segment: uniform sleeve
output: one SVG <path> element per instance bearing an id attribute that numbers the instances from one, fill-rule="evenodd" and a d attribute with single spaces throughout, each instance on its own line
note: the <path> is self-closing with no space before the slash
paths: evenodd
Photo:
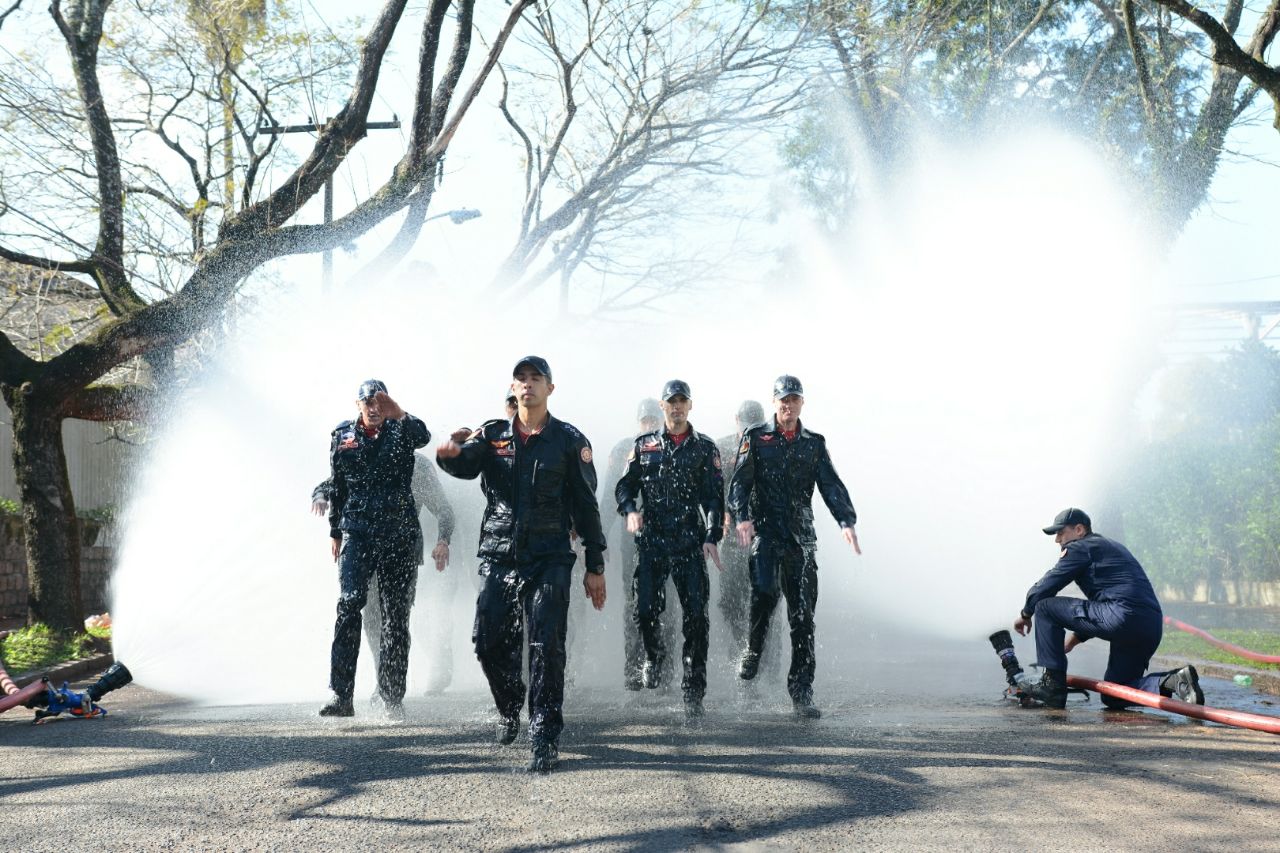
<path id="1" fill-rule="evenodd" d="M 423 421 L 407 412 L 401 420 L 401 431 L 402 439 L 416 449 L 426 446 L 430 442 L 431 434 Z"/>
<path id="2" fill-rule="evenodd" d="M 427 509 L 437 520 L 438 532 L 438 540 L 450 542 L 455 523 L 453 510 L 445 494 L 440 480 L 434 468 L 421 455 L 415 455 L 415 465 L 412 486 L 415 503 L 419 506 Z"/>
<path id="3" fill-rule="evenodd" d="M 1026 618 L 1032 615 L 1038 602 L 1055 595 L 1080 575 L 1091 563 L 1088 548 L 1073 542 L 1065 547 L 1058 562 L 1028 591 L 1022 614 Z"/>
<path id="4" fill-rule="evenodd" d="M 754 483 L 754 450 L 749 432 L 744 432 L 738 452 L 729 490 L 729 509 L 732 521 L 739 523 L 750 520 L 750 497 Z"/>
<path id="5" fill-rule="evenodd" d="M 723 444 L 717 441 L 717 448 L 720 454 L 722 463 L 723 500 L 727 509 L 729 500 L 729 492 L 732 480 L 732 476 L 736 468 L 737 449 L 740 445 L 741 436 L 738 436 L 736 441 L 728 441 Z"/>
<path id="6" fill-rule="evenodd" d="M 836 472 L 824 440 L 821 445 L 816 476 L 818 490 L 830 512 L 842 528 L 856 525 L 857 517 L 848 490 Z"/>
<path id="7" fill-rule="evenodd" d="M 568 464 L 568 480 L 571 516 L 574 528 L 583 544 L 586 571 L 601 574 L 604 569 L 603 553 L 606 547 L 596 498 L 597 478 L 592 458 L 591 445 L 585 437 L 581 436 L 570 445 L 572 456 Z"/>
<path id="8" fill-rule="evenodd" d="M 339 442 L 337 430 L 331 437 L 330 457 L 331 461 L 331 474 L 326 482 L 330 485 L 329 498 L 329 510 L 328 515 L 331 538 L 340 539 L 342 535 L 340 524 L 347 497 L 347 485 L 344 477 L 339 472 L 336 464 L 337 449 Z"/>
<path id="9" fill-rule="evenodd" d="M 721 459 L 719 449 L 714 443 L 710 443 L 709 452 L 704 464 L 701 506 L 708 520 L 706 543 L 711 544 L 718 544 L 724 536 L 723 522 L 724 510 L 724 485 Z"/>
<path id="10" fill-rule="evenodd" d="M 461 445 L 461 452 L 457 457 L 449 458 L 437 457 L 437 463 L 440 468 L 452 476 L 461 479 L 475 479 L 481 472 L 490 450 L 490 445 L 484 438 L 483 429 L 476 429 L 468 440 Z"/>
<path id="11" fill-rule="evenodd" d="M 633 448 L 627 458 L 627 465 L 614 490 L 618 516 L 623 516 L 632 512 L 639 512 L 638 501 L 640 493 L 641 469 L 639 454 L 635 451 L 633 443 Z"/>
<path id="12" fill-rule="evenodd" d="M 319 501 L 330 502 L 333 490 L 332 476 L 323 481 L 314 488 L 311 497 L 313 502 Z"/>

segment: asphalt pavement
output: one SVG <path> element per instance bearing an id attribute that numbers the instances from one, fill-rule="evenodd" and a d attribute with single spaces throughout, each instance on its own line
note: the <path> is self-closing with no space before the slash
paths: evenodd
<path id="1" fill-rule="evenodd" d="M 826 715 L 813 723 L 795 720 L 780 683 L 742 686 L 722 666 L 712 679 L 707 716 L 698 726 L 684 723 L 677 692 L 626 693 L 620 685 L 575 685 L 568 694 L 559 770 L 547 776 L 524 773 L 529 748 L 524 736 L 509 748 L 494 745 L 492 703 L 480 690 L 408 699 L 404 723 L 385 723 L 362 701 L 353 720 L 320 719 L 313 704 L 242 707 L 201 706 L 132 685 L 105 697 L 106 718 L 32 725 L 26 709 L 0 714 L 0 828 L 15 850 L 443 849 L 520 851 L 549 849 L 620 850 L 1277 850 L 1280 825 L 1280 738 L 1150 711 L 1106 712 L 1096 701 L 1073 700 L 1065 712 L 1021 709 L 999 698 L 1003 673 L 985 643 L 908 645 L 884 639 L 850 672 L 821 672 L 816 693 Z M 1275 714 L 1269 698 L 1218 680 L 1205 680 L 1210 704 Z M 1072 657 L 1083 675 L 1100 672 L 1101 647 Z"/>

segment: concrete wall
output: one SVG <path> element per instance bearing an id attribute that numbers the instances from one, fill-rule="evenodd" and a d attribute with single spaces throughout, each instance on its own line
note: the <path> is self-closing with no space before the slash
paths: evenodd
<path id="1" fill-rule="evenodd" d="M 20 523 L 17 519 L 7 518 L 0 524 L 0 619 L 26 618 L 28 605 L 28 584 L 26 558 Z M 82 594 L 86 615 L 102 613 L 107 609 L 107 591 L 114 554 L 113 548 L 94 545 L 81 550 L 81 574 Z"/>

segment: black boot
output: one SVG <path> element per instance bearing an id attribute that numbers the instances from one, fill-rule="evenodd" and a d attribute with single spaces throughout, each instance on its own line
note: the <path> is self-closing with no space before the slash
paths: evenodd
<path id="1" fill-rule="evenodd" d="M 520 723 L 519 712 L 509 717 L 502 717 L 498 724 L 496 742 L 501 745 L 509 745 L 518 737 Z"/>
<path id="2" fill-rule="evenodd" d="M 760 653 L 749 650 L 744 652 L 740 662 L 739 677 L 744 680 L 751 680 L 755 678 L 758 670 L 760 658 Z"/>
<path id="3" fill-rule="evenodd" d="M 1042 704 L 1047 708 L 1058 709 L 1065 709 L 1067 690 L 1065 672 L 1060 670 L 1046 669 L 1039 682 L 1025 683 L 1023 690 L 1024 695 Z"/>
<path id="4" fill-rule="evenodd" d="M 320 709 L 319 714 L 326 717 L 350 717 L 354 716 L 354 712 L 353 701 L 351 697 L 340 697 L 335 693 L 328 703 Z"/>
<path id="5" fill-rule="evenodd" d="M 1204 705 L 1204 695 L 1198 680 L 1198 674 L 1194 666 L 1189 665 L 1169 673 L 1161 680 L 1160 691 L 1163 696 L 1175 696 L 1181 701 L 1200 705 Z"/>
<path id="6" fill-rule="evenodd" d="M 644 687 L 640 668 L 627 668 L 624 678 L 624 688 L 628 691 L 639 691 Z"/>
<path id="7" fill-rule="evenodd" d="M 558 748 L 555 741 L 548 741 L 538 740 L 533 743 L 531 761 L 527 768 L 528 772 L 548 773 L 558 765 Z"/>
<path id="8" fill-rule="evenodd" d="M 811 694 L 804 693 L 793 699 L 793 707 L 795 715 L 800 718 L 807 719 L 816 719 L 821 717 L 821 710 L 815 705 Z"/>

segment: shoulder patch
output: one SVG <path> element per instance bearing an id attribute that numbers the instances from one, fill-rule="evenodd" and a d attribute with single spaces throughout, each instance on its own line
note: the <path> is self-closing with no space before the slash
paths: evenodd
<path id="1" fill-rule="evenodd" d="M 582 433 L 575 427 L 571 424 L 563 421 L 557 421 L 563 428 L 565 432 L 566 432 L 575 438 L 583 438 Z"/>
<path id="2" fill-rule="evenodd" d="M 341 432 L 349 430 L 353 427 L 354 421 L 352 420 L 344 420 L 337 425 L 331 432 L 331 434 L 337 434 Z"/>
<path id="3" fill-rule="evenodd" d="M 591 463 L 593 458 L 592 450 L 589 445 L 586 445 L 581 448 L 579 455 L 583 463 Z"/>

